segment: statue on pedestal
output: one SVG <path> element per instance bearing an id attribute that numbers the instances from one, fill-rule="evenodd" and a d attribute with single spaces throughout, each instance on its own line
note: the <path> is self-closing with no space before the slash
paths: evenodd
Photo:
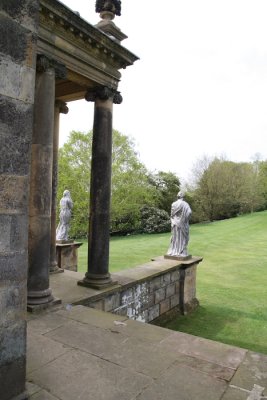
<path id="1" fill-rule="evenodd" d="M 56 230 L 56 240 L 64 241 L 68 241 L 69 237 L 68 237 L 70 218 L 71 220 L 71 211 L 73 207 L 73 204 L 69 190 L 65 190 L 63 193 L 63 197 L 60 201 L 60 216 L 59 214 L 60 221 Z"/>
<path id="2" fill-rule="evenodd" d="M 180 191 L 177 196 L 178 200 L 172 203 L 171 210 L 171 227 L 172 233 L 171 242 L 169 248 L 167 252 L 167 256 L 182 257 L 188 257 L 187 247 L 189 240 L 189 221 L 191 214 L 191 209 L 188 203 L 183 200 L 184 196 L 183 192 Z"/>

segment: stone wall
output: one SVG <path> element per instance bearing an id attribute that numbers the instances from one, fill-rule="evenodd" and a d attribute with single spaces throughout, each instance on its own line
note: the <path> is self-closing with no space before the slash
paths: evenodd
<path id="1" fill-rule="evenodd" d="M 28 258 L 27 254 L 28 242 L 28 197 L 30 156 L 33 116 L 37 30 L 38 1 L 32 0 L 0 0 L 0 77 L 0 221 L 0 384 L 0 393 L 1 400 L 18 399 L 24 399 L 25 381 L 26 325 L 26 299 Z"/>
<path id="2" fill-rule="evenodd" d="M 76 303 L 81 304 L 94 308 L 124 316 L 128 316 L 129 318 L 144 322 L 160 323 L 178 313 L 185 314 L 198 306 L 198 302 L 196 296 L 196 281 L 197 267 L 202 258 L 194 257 L 186 261 L 165 260 L 162 256 L 149 263 L 130 269 L 122 271 L 112 276 L 118 283 L 113 288 L 94 295 L 81 302 Z"/>

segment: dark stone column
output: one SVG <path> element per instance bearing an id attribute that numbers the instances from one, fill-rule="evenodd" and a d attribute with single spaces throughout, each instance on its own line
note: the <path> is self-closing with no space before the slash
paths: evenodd
<path id="1" fill-rule="evenodd" d="M 51 234 L 50 257 L 50 273 L 64 272 L 64 270 L 58 267 L 57 257 L 56 250 L 56 215 L 57 205 L 56 201 L 57 197 L 58 168 L 58 159 L 59 137 L 59 133 L 60 113 L 67 114 L 69 110 L 66 103 L 56 99 L 55 105 L 54 116 L 54 126 L 53 149 L 53 160 L 52 183 L 52 195 L 51 218 Z"/>
<path id="2" fill-rule="evenodd" d="M 88 237 L 88 270 L 83 280 L 78 282 L 78 284 L 99 289 L 114 283 L 111 279 L 109 271 L 109 239 L 110 217 L 111 179 L 112 153 L 112 118 L 113 102 L 119 104 L 122 100 L 120 94 L 114 90 L 103 87 L 93 93 L 87 93 L 86 100 L 90 101 L 94 100 L 95 104 L 92 151 L 91 179 L 90 192 L 89 232 Z"/>
<path id="3" fill-rule="evenodd" d="M 52 189 L 53 142 L 54 122 L 55 86 L 55 70 L 50 61 L 46 57 L 40 56 L 37 62 L 37 69 L 35 93 L 34 121 L 32 147 L 31 174 L 30 190 L 29 231 L 29 260 L 28 283 L 28 310 L 31 311 L 53 304 L 55 300 L 49 287 L 50 243 L 51 245 L 51 211 Z"/>

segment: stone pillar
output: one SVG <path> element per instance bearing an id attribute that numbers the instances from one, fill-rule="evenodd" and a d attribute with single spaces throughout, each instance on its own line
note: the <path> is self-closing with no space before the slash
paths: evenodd
<path id="1" fill-rule="evenodd" d="M 66 103 L 56 99 L 54 113 L 54 125 L 53 148 L 53 155 L 52 188 L 52 195 L 51 218 L 51 234 L 50 257 L 50 273 L 64 272 L 64 270 L 58 267 L 56 249 L 56 227 L 57 193 L 58 171 L 58 159 L 59 137 L 59 133 L 60 113 L 67 114 L 69 110 Z"/>
<path id="2" fill-rule="evenodd" d="M 121 103 L 122 99 L 119 93 L 114 90 L 103 87 L 93 93 L 88 92 L 86 96 L 86 101 L 95 101 L 94 123 L 93 130 L 92 158 L 91 173 L 90 198 L 89 226 L 88 243 L 88 270 L 83 280 L 78 282 L 78 284 L 99 289 L 112 284 L 112 282 L 109 271 L 109 239 L 110 217 L 111 179 L 112 151 L 112 120 L 113 102 L 117 104 Z"/>
<path id="3" fill-rule="evenodd" d="M 23 399 L 28 398 L 25 389 L 26 357 L 26 306 L 27 284 L 28 248 L 28 209 L 31 141 L 32 136 L 36 57 L 38 22 L 39 0 L 14 2 L 6 1 L 0 1 L 1 35 L 0 92 L 0 225 L 0 370 L 0 400 Z"/>
<path id="4" fill-rule="evenodd" d="M 34 119 L 32 147 L 30 192 L 29 229 L 29 260 L 28 283 L 28 310 L 31 311 L 54 304 L 55 300 L 49 287 L 50 243 L 51 245 L 51 211 L 52 189 L 53 142 L 54 122 L 55 86 L 55 69 L 46 57 L 40 56 L 37 62 L 37 68 L 35 94 Z"/>

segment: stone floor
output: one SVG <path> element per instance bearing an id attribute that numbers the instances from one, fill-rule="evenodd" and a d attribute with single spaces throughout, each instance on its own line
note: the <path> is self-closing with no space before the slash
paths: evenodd
<path id="1" fill-rule="evenodd" d="M 27 386 L 31 400 L 185 400 L 254 400 L 267 399 L 267 356 L 212 341 L 127 319 L 108 313 L 78 305 L 79 306 L 64 305 L 59 308 L 37 315 L 29 315 L 28 330 Z"/>

